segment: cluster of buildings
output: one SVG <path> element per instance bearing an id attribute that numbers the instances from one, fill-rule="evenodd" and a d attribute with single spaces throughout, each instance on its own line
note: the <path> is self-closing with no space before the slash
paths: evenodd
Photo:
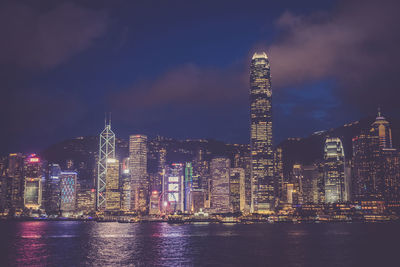
<path id="1" fill-rule="evenodd" d="M 336 136 L 327 137 L 323 147 L 324 157 L 310 165 L 294 164 L 290 173 L 284 173 L 283 168 L 282 148 L 273 148 L 272 121 L 272 92 L 269 60 L 265 52 L 253 54 L 250 70 L 250 145 L 232 145 L 234 153 L 212 154 L 204 148 L 196 148 L 189 158 L 178 161 L 168 160 L 169 149 L 162 140 L 151 140 L 143 134 L 129 135 L 126 154 L 116 154 L 116 137 L 111 128 L 111 120 L 106 119 L 104 128 L 99 137 L 98 150 L 94 159 L 96 167 L 89 171 L 93 181 L 90 186 L 80 181 L 81 172 L 71 164 L 67 164 L 65 169 L 36 155 L 10 154 L 0 161 L 0 213 L 16 216 L 22 215 L 73 216 L 85 215 L 96 216 L 147 215 L 192 214 L 205 211 L 214 214 L 276 214 L 289 208 L 343 204 L 366 203 L 370 206 L 397 206 L 400 199 L 400 153 L 393 147 L 390 125 L 380 112 L 371 127 L 352 139 L 352 154 L 344 150 L 343 140 Z M 178 152 L 191 154 L 186 150 L 180 148 Z"/>

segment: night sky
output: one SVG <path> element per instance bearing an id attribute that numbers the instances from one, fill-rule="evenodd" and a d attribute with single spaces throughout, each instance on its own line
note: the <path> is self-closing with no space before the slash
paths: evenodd
<path id="1" fill-rule="evenodd" d="M 231 1 L 145 1 L 119 0 L 73 1 L 1 0 L 0 5 L 0 107 L 1 125 L 0 154 L 11 152 L 36 152 L 51 144 L 73 137 L 99 134 L 104 124 L 104 112 L 112 112 L 112 126 L 117 137 L 127 138 L 129 134 L 143 133 L 152 136 L 159 135 L 176 138 L 212 138 L 228 142 L 249 143 L 249 66 L 252 54 L 258 50 L 266 50 L 270 58 L 272 79 L 275 144 L 290 136 L 304 136 L 318 130 L 328 129 L 375 113 L 378 105 L 389 118 L 399 118 L 400 58 L 399 4 L 394 1 L 349 0 L 345 1 Z"/>

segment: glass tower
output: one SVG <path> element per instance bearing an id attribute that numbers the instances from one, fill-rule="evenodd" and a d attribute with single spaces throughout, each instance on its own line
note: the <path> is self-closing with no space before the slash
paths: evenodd
<path id="1" fill-rule="evenodd" d="M 250 129 L 251 163 L 251 186 L 252 190 L 251 205 L 251 212 L 264 213 L 272 209 L 274 201 L 274 158 L 272 136 L 272 93 L 271 84 L 270 65 L 269 60 L 265 52 L 258 53 L 256 52 L 252 58 L 250 70 L 250 117 L 251 125 Z"/>
<path id="2" fill-rule="evenodd" d="M 327 138 L 325 142 L 324 155 L 324 170 L 325 192 L 325 199 L 326 203 L 331 203 L 344 202 L 345 200 L 344 195 L 345 197 L 345 176 L 344 178 L 345 164 L 344 157 L 345 157 L 342 143 L 339 138 Z"/>
<path id="3" fill-rule="evenodd" d="M 131 201 L 130 210 L 140 212 L 145 212 L 147 207 L 147 202 L 146 204 L 148 187 L 147 174 L 147 155 L 148 151 L 147 142 L 147 136 L 143 135 L 131 135 L 129 140 L 129 170 L 131 177 Z"/>

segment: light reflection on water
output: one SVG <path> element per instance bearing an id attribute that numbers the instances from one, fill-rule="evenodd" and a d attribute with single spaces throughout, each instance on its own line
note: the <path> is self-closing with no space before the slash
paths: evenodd
<path id="1" fill-rule="evenodd" d="M 381 266 L 387 265 L 396 258 L 397 253 L 391 244 L 400 239 L 400 227 L 396 224 L 317 224 L 308 225 L 279 224 L 275 225 L 263 224 L 245 225 L 199 224 L 172 225 L 165 223 L 131 224 L 127 223 L 65 222 L 0 222 L 0 236 L 1 266 L 122 266 L 197 266 L 201 265 L 254 266 L 350 266 L 358 265 L 372 266 L 377 264 Z"/>

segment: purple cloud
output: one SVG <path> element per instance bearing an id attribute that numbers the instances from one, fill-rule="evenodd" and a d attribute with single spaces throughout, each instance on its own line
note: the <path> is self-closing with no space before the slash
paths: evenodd
<path id="1" fill-rule="evenodd" d="M 29 5 L 25 2 L 6 1 L 0 4 L 0 34 L 2 41 L 0 45 L 0 65 L 14 65 L 18 67 L 26 68 L 35 70 L 40 69 L 48 69 L 63 63 L 75 54 L 89 47 L 93 41 L 103 35 L 107 27 L 107 15 L 103 12 L 84 8 L 70 2 L 63 2 L 49 9 L 40 9 L 39 4 Z"/>

